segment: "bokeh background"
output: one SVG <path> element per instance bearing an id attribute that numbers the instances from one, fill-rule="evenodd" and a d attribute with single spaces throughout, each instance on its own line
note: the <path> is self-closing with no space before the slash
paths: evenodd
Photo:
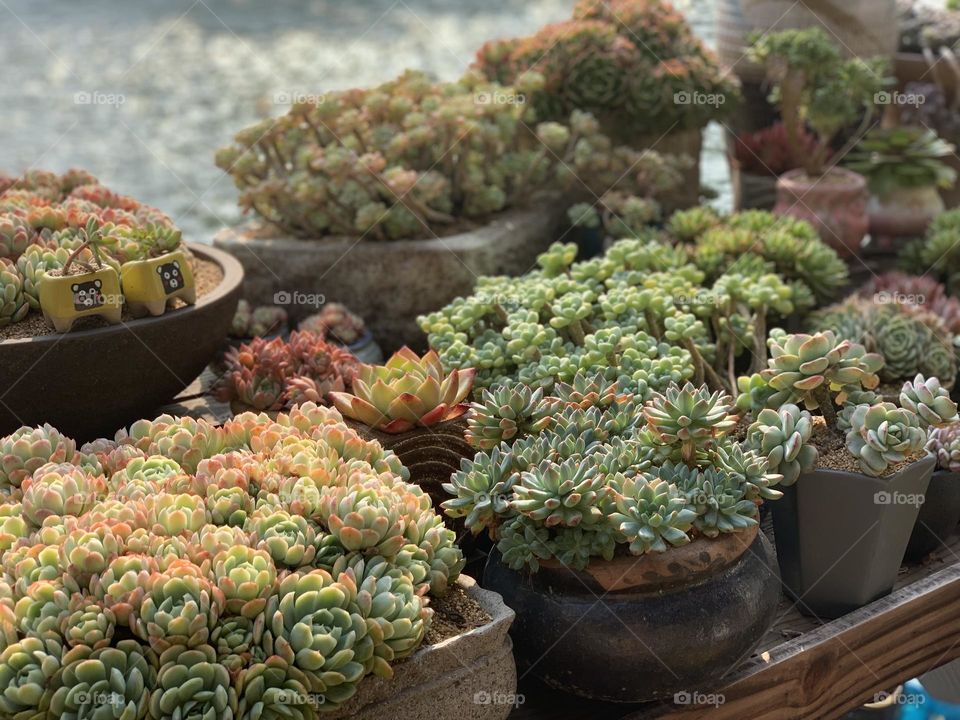
<path id="1" fill-rule="evenodd" d="M 575 0 L 127 0 L 0 0 L 0 170 L 14 174 L 33 167 L 59 171 L 83 166 L 115 190 L 158 207 L 173 217 L 189 240 L 207 242 L 219 228 L 239 221 L 234 184 L 213 164 L 213 152 L 247 124 L 285 112 L 291 97 L 383 82 L 410 68 L 422 69 L 441 79 L 455 79 L 470 63 L 477 48 L 487 39 L 529 34 L 545 23 L 568 17 Z M 728 209 L 730 200 L 721 133 L 711 127 L 702 160 L 703 182 L 720 193 L 715 203 Z M 681 0 L 674 5 L 684 11 L 696 32 L 712 45 L 713 0 Z"/>

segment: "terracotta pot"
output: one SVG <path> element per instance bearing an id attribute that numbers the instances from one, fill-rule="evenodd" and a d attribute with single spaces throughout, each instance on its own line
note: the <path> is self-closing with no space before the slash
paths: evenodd
<path id="1" fill-rule="evenodd" d="M 871 245 L 883 250 L 894 249 L 898 244 L 895 238 L 906 237 L 922 237 L 931 221 L 944 210 L 945 206 L 937 188 L 933 186 L 911 188 L 902 188 L 892 191 L 881 196 L 871 195 L 868 204 L 869 228 L 871 236 Z"/>
<path id="2" fill-rule="evenodd" d="M 889 594 L 892 590 L 936 461 L 932 454 L 927 456 L 886 477 L 873 477 L 861 473 L 819 468 L 801 475 L 793 486 L 782 488 L 785 496 L 772 504 L 777 553 L 784 587 L 796 600 L 799 611 L 822 618 L 838 617 Z"/>
<path id="3" fill-rule="evenodd" d="M 484 586 L 497 591 L 518 614 L 511 633 L 519 666 L 554 688 L 590 698 L 618 702 L 640 702 L 673 697 L 674 693 L 686 691 L 709 692 L 720 680 L 720 675 L 746 657 L 772 625 L 780 597 L 780 585 L 773 567 L 772 549 L 765 537 L 754 529 L 713 539 L 699 538 L 688 545 L 638 557 L 617 555 L 610 563 L 596 558 L 585 571 L 574 571 L 556 562 L 543 562 L 538 572 L 516 571 L 505 566 L 498 551 L 492 553 L 484 575 Z"/>
<path id="4" fill-rule="evenodd" d="M 777 202 L 773 212 L 780 215 L 787 215 L 808 221 L 816 228 L 824 242 L 836 249 L 842 256 L 849 257 L 858 252 L 869 225 L 867 210 L 868 195 L 865 177 L 843 168 L 833 168 L 820 178 L 809 178 L 803 169 L 790 170 L 777 180 Z"/>

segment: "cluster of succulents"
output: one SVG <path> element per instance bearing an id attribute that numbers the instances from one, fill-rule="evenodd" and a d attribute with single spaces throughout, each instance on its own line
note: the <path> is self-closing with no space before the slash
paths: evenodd
<path id="1" fill-rule="evenodd" d="M 871 192 L 881 197 L 895 190 L 922 187 L 951 188 L 956 180 L 956 171 L 946 163 L 946 159 L 954 154 L 955 146 L 942 139 L 932 129 L 910 126 L 890 128 L 876 128 L 867 133 L 845 159 L 846 166 L 866 177 Z"/>
<path id="2" fill-rule="evenodd" d="M 288 317 L 286 310 L 276 305 L 268 305 L 254 306 L 244 298 L 238 301 L 237 309 L 231 324 L 230 335 L 235 338 L 248 338 L 268 336 L 283 332 L 287 325 Z"/>
<path id="3" fill-rule="evenodd" d="M 737 90 L 735 84 L 722 73 L 713 57 L 696 38 L 681 14 L 667 2 L 643 0 L 579 0 L 569 20 L 548 25 L 529 37 L 488 42 L 479 50 L 474 66 L 488 78 L 507 85 L 520 82 L 532 71 L 542 74 L 543 82 L 529 98 L 540 119 L 561 119 L 576 109 L 592 112 L 617 137 L 652 133 L 656 135 L 675 129 L 698 128 L 719 117 L 732 106 Z"/>
<path id="4" fill-rule="evenodd" d="M 114 193 L 85 171 L 72 169 L 61 175 L 41 170 L 30 170 L 17 178 L 0 174 L 0 319 L 0 327 L 23 320 L 31 310 L 38 311 L 40 278 L 46 273 L 63 269 L 73 253 L 77 253 L 76 261 L 90 265 L 102 261 L 118 267 L 124 262 L 143 259 L 176 249 L 181 245 L 181 235 L 168 217 L 155 208 L 140 203 L 132 198 Z M 93 231 L 99 240 L 94 249 L 83 246 Z"/>
<path id="5" fill-rule="evenodd" d="M 456 299 L 444 308 L 420 318 L 419 322 L 446 369 L 475 368 L 478 388 L 518 382 L 548 390 L 558 381 L 570 382 L 578 372 L 602 372 L 608 380 L 622 379 L 633 383 L 641 397 L 665 389 L 670 382 L 707 383 L 715 390 L 735 391 L 737 370 L 755 372 L 762 368 L 766 327 L 774 320 L 807 311 L 830 298 L 847 280 L 847 266 L 818 236 L 808 223 L 759 211 L 746 212 L 723 218 L 702 207 L 673 214 L 665 231 L 617 241 L 603 256 L 575 263 L 574 244 L 555 244 L 538 258 L 539 268 L 519 278 L 480 277 L 471 297 Z"/>
<path id="6" fill-rule="evenodd" d="M 881 355 L 867 352 L 863 345 L 839 337 L 829 330 L 812 334 L 789 334 L 775 327 L 768 340 L 770 355 L 767 368 L 752 377 L 740 377 L 737 406 L 750 412 L 755 419 L 747 431 L 747 445 L 765 454 L 772 470 L 780 470 L 788 483 L 817 463 L 812 410 L 822 416 L 826 431 L 845 437 L 846 450 L 856 459 L 865 475 L 882 476 L 906 461 L 919 457 L 928 439 L 936 430 L 958 422 L 957 405 L 937 378 L 918 374 L 903 384 L 895 401 L 887 400 L 877 391 L 885 362 Z"/>
<path id="7" fill-rule="evenodd" d="M 936 456 L 938 469 L 955 473 L 960 473 L 960 422 L 954 422 L 931 430 L 928 438 L 927 449 Z"/>
<path id="8" fill-rule="evenodd" d="M 455 369 L 446 374 L 435 351 L 429 351 L 421 357 L 407 347 L 403 347 L 382 365 L 363 364 L 357 369 L 349 392 L 339 391 L 329 393 L 329 400 L 346 417 L 387 433 L 401 433 L 417 427 L 427 427 L 458 418 L 466 412 L 467 406 L 464 402 L 472 390 L 475 373 L 474 369 Z"/>
<path id="9" fill-rule="evenodd" d="M 326 404 L 329 392 L 349 390 L 360 365 L 359 361 L 343 347 L 326 341 L 320 336 L 309 332 L 293 331 L 287 340 L 280 337 L 269 339 L 257 337 L 239 347 L 230 348 L 224 359 L 226 369 L 216 383 L 216 394 L 221 400 L 235 403 L 240 407 L 262 411 L 275 411 L 292 407 L 303 402 Z"/>
<path id="10" fill-rule="evenodd" d="M 940 214 L 931 222 L 923 239 L 917 240 L 905 248 L 901 258 L 904 269 L 913 274 L 931 277 L 943 283 L 951 296 L 956 296 L 960 291 L 960 246 L 957 242 L 957 238 L 960 233 L 960 209 L 953 209 Z"/>
<path id="11" fill-rule="evenodd" d="M 422 489 L 405 481 L 408 473 L 394 454 L 352 432 L 335 409 L 305 404 L 285 415 L 240 414 L 223 426 L 165 417 L 139 422 L 112 440 L 104 439 L 80 447 L 51 428 L 23 429 L 2 439 L 4 500 L 0 507 L 0 713 L 5 717 L 243 718 L 314 717 L 317 709 L 333 709 L 351 697 L 367 674 L 390 677 L 392 663 L 409 655 L 422 643 L 432 620 L 430 597 L 443 594 L 462 569 L 463 557 Z"/>
<path id="12" fill-rule="evenodd" d="M 882 90 L 886 81 L 888 61 L 881 57 L 869 59 L 857 58 L 844 59 L 835 42 L 818 26 L 755 34 L 749 52 L 751 59 L 765 66 L 772 89 L 770 99 L 779 109 L 792 157 L 791 164 L 795 167 L 802 167 L 810 177 L 819 177 L 826 170 L 833 140 L 846 127 L 872 112 L 876 94 Z M 805 127 L 814 135 L 813 153 L 804 131 Z M 846 156 L 847 147 L 836 152 L 839 157 Z"/>
<path id="13" fill-rule="evenodd" d="M 602 229 L 602 237 L 621 238 L 640 237 L 647 233 L 651 224 L 660 218 L 661 206 L 656 200 L 616 191 L 604 193 L 595 203 L 585 202 L 575 203 L 566 212 L 572 227 Z"/>
<path id="14" fill-rule="evenodd" d="M 314 333 L 324 338 L 342 345 L 349 346 L 360 340 L 367 332 L 364 320 L 358 315 L 341 303 L 330 302 L 324 305 L 320 312 L 308 316 L 298 323 L 298 330 Z"/>
<path id="15" fill-rule="evenodd" d="M 744 172 L 759 175 L 778 176 L 797 167 L 796 158 L 798 154 L 794 152 L 783 122 L 777 122 L 770 126 L 754 132 L 745 132 L 738 134 L 734 140 L 733 155 L 739 168 Z M 801 126 L 796 140 L 804 155 L 819 151 L 817 139 Z"/>
<path id="16" fill-rule="evenodd" d="M 600 131 L 598 122 L 585 112 L 566 113 L 561 121 L 542 121 L 522 99 L 543 80 L 532 74 L 518 87 L 503 87 L 474 72 L 454 83 L 435 83 L 421 73 L 411 72 L 378 87 L 329 93 L 311 102 L 296 103 L 284 117 L 270 119 L 239 132 L 233 144 L 217 152 L 216 163 L 232 175 L 240 194 L 240 205 L 292 234 L 309 238 L 345 236 L 384 240 L 434 236 L 471 219 L 481 220 L 496 212 L 529 203 L 545 191 L 605 192 L 614 188 L 643 196 L 680 181 L 675 161 L 615 144 Z"/>
<path id="17" fill-rule="evenodd" d="M 877 353 L 883 357 L 884 364 L 879 373 L 882 381 L 888 383 L 901 383 L 919 373 L 940 378 L 947 388 L 953 387 L 957 374 L 957 339 L 937 314 L 925 310 L 923 305 L 897 301 L 896 295 L 886 298 L 880 295 L 868 298 L 861 295 L 851 297 L 812 314 L 808 324 L 815 330 L 830 330 L 840 338 L 862 344 L 871 352 Z"/>
<path id="18" fill-rule="evenodd" d="M 916 306 L 937 316 L 945 326 L 946 330 L 955 336 L 960 336 L 960 300 L 947 294 L 945 286 L 934 278 L 927 275 L 909 275 L 895 270 L 877 276 L 861 288 L 859 294 L 863 297 L 872 299 L 876 302 L 893 303 Z"/>
<path id="19" fill-rule="evenodd" d="M 782 476 L 770 471 L 764 454 L 736 441 L 731 434 L 737 422 L 732 396 L 689 384 L 670 384 L 663 393 L 648 393 L 634 382 L 606 380 L 602 374 L 576 374 L 571 383 L 557 382 L 550 396 L 521 384 L 485 391 L 472 408 L 468 441 L 479 450 L 472 460 L 465 459 L 444 489 L 453 497 L 442 504 L 450 517 L 462 517 L 472 533 L 489 532 L 507 564 L 516 569 L 527 566 L 534 570 L 549 559 L 580 570 L 594 558 L 612 559 L 615 554 L 661 552 L 695 539 L 740 531 L 757 525 L 759 504 L 781 497 L 775 488 Z"/>

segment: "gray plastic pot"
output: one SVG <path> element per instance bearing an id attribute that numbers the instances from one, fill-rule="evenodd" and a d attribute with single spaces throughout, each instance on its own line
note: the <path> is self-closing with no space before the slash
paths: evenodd
<path id="1" fill-rule="evenodd" d="M 825 618 L 837 617 L 891 593 L 935 464 L 935 457 L 929 455 L 892 475 L 878 478 L 859 473 L 825 469 L 802 474 L 794 485 L 783 489 L 784 497 L 772 504 L 777 554 L 784 586 L 797 602 L 799 611 Z"/>
<path id="2" fill-rule="evenodd" d="M 933 473 L 906 550 L 905 559 L 911 562 L 917 562 L 942 545 L 960 523 L 960 473 L 940 470 Z"/>

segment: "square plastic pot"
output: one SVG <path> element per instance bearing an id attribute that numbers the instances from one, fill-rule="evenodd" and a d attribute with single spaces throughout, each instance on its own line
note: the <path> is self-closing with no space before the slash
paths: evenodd
<path id="1" fill-rule="evenodd" d="M 960 523 L 960 473 L 939 470 L 933 473 L 908 544 L 905 559 L 911 562 L 919 561 L 942 545 Z"/>
<path id="2" fill-rule="evenodd" d="M 935 458 L 929 455 L 890 476 L 878 478 L 859 473 L 825 469 L 802 474 L 794 485 L 783 489 L 784 497 L 772 504 L 777 555 L 783 582 L 801 612 L 823 618 L 835 618 L 891 593 L 935 464 Z"/>

